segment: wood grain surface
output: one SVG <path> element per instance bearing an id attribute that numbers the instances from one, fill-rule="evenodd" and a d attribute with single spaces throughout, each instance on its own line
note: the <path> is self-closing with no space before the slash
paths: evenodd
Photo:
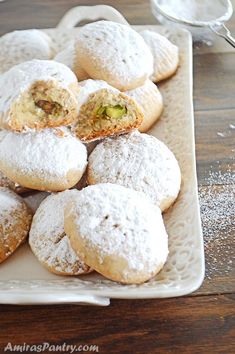
<path id="1" fill-rule="evenodd" d="M 189 297 L 174 299 L 127 301 L 115 300 L 108 308 L 65 306 L 31 306 L 27 307 L 1 306 L 1 340 L 0 345 L 3 349 L 8 341 L 17 344 L 26 342 L 30 344 L 39 344 L 43 342 L 48 342 L 61 345 L 65 342 L 72 345 L 86 344 L 99 346 L 99 353 L 142 354 L 178 353 L 187 354 L 198 353 L 202 354 L 213 353 L 233 354 L 235 337 L 233 324 L 235 313 L 234 303 L 235 295 L 227 295 Z"/>
<path id="2" fill-rule="evenodd" d="M 7 343 L 18 344 L 39 344 L 45 342 L 60 345 L 64 343 L 76 345 L 98 345 L 100 353 L 142 354 L 163 353 L 198 353 L 202 354 L 213 353 L 234 353 L 235 333 L 235 274 L 232 262 L 234 255 L 235 217 L 231 210 L 231 217 L 226 224 L 226 230 L 219 226 L 225 222 L 223 214 L 217 217 L 216 213 L 212 214 L 209 224 L 202 212 L 205 242 L 206 264 L 206 278 L 201 288 L 190 296 L 172 299 L 131 301 L 113 300 L 110 307 L 106 308 L 71 306 L 0 306 L 0 353 L 2 353 Z M 226 178 L 227 171 L 235 171 L 235 130 L 230 127 L 235 125 L 235 50 L 221 39 L 216 39 L 212 46 L 199 43 L 194 43 L 194 96 L 197 169 L 200 195 L 211 195 L 220 207 L 217 201 L 224 191 L 234 198 L 234 182 Z M 131 1 L 126 0 L 114 1 L 44 0 L 40 1 L 20 0 L 7 0 L 0 3 L 0 35 L 15 29 L 55 27 L 62 16 L 71 7 L 81 5 L 107 4 L 116 7 L 127 19 L 132 24 L 156 24 L 147 0 Z M 235 16 L 228 25 L 235 34 Z"/>

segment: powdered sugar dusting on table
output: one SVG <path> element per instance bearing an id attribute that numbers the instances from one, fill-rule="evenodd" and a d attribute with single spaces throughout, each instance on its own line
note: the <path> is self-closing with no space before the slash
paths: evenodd
<path id="1" fill-rule="evenodd" d="M 75 190 L 69 190 L 57 194 L 53 194 L 45 199 L 38 208 L 33 220 L 29 238 L 29 242 L 33 251 L 39 260 L 59 272 L 76 275 L 83 273 L 89 269 L 79 258 L 70 246 L 69 240 L 64 230 L 64 208 L 66 204 L 70 200 L 79 192 Z"/>
<path id="2" fill-rule="evenodd" d="M 213 276 L 219 276 L 232 271 L 235 258 L 234 250 L 231 246 L 234 239 L 235 229 L 235 171 L 229 170 L 223 174 L 221 171 L 215 172 L 211 172 L 207 179 L 208 186 L 206 186 L 199 188 L 199 194 L 201 210 L 201 215 L 206 253 L 210 268 L 206 268 L 206 274 L 209 279 Z"/>

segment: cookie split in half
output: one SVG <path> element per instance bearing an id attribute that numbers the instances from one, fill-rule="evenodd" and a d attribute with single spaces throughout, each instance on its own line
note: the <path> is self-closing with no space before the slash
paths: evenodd
<path id="1" fill-rule="evenodd" d="M 28 129 L 40 129 L 67 125 L 73 122 L 77 115 L 77 104 L 76 95 L 78 91 L 78 86 L 75 74 L 65 65 L 54 61 L 44 60 L 32 60 L 15 66 L 0 76 L 0 86 L 5 88 L 1 91 L 0 100 L 0 128 L 21 132 Z"/>

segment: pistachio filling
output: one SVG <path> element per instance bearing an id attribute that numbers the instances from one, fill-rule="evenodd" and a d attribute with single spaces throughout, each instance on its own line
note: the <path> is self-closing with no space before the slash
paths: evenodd
<path id="1" fill-rule="evenodd" d="M 127 112 L 127 111 L 126 107 L 119 105 L 112 106 L 110 105 L 108 106 L 101 106 L 97 109 L 96 114 L 98 116 L 105 116 L 111 118 L 117 119 L 123 117 Z"/>
<path id="2" fill-rule="evenodd" d="M 39 100 L 35 102 L 35 105 L 43 110 L 46 114 L 51 115 L 57 115 L 62 111 L 62 107 L 59 103 L 55 102 L 51 102 L 44 100 Z"/>

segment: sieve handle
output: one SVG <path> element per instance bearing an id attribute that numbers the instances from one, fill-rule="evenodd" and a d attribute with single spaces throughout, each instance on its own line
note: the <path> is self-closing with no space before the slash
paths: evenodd
<path id="1" fill-rule="evenodd" d="M 230 30 L 223 24 L 223 25 L 220 30 L 216 29 L 216 27 L 215 26 L 211 26 L 210 29 L 219 36 L 225 39 L 229 44 L 235 48 L 235 39 L 231 34 Z M 225 32 L 222 32 L 223 31 Z"/>

